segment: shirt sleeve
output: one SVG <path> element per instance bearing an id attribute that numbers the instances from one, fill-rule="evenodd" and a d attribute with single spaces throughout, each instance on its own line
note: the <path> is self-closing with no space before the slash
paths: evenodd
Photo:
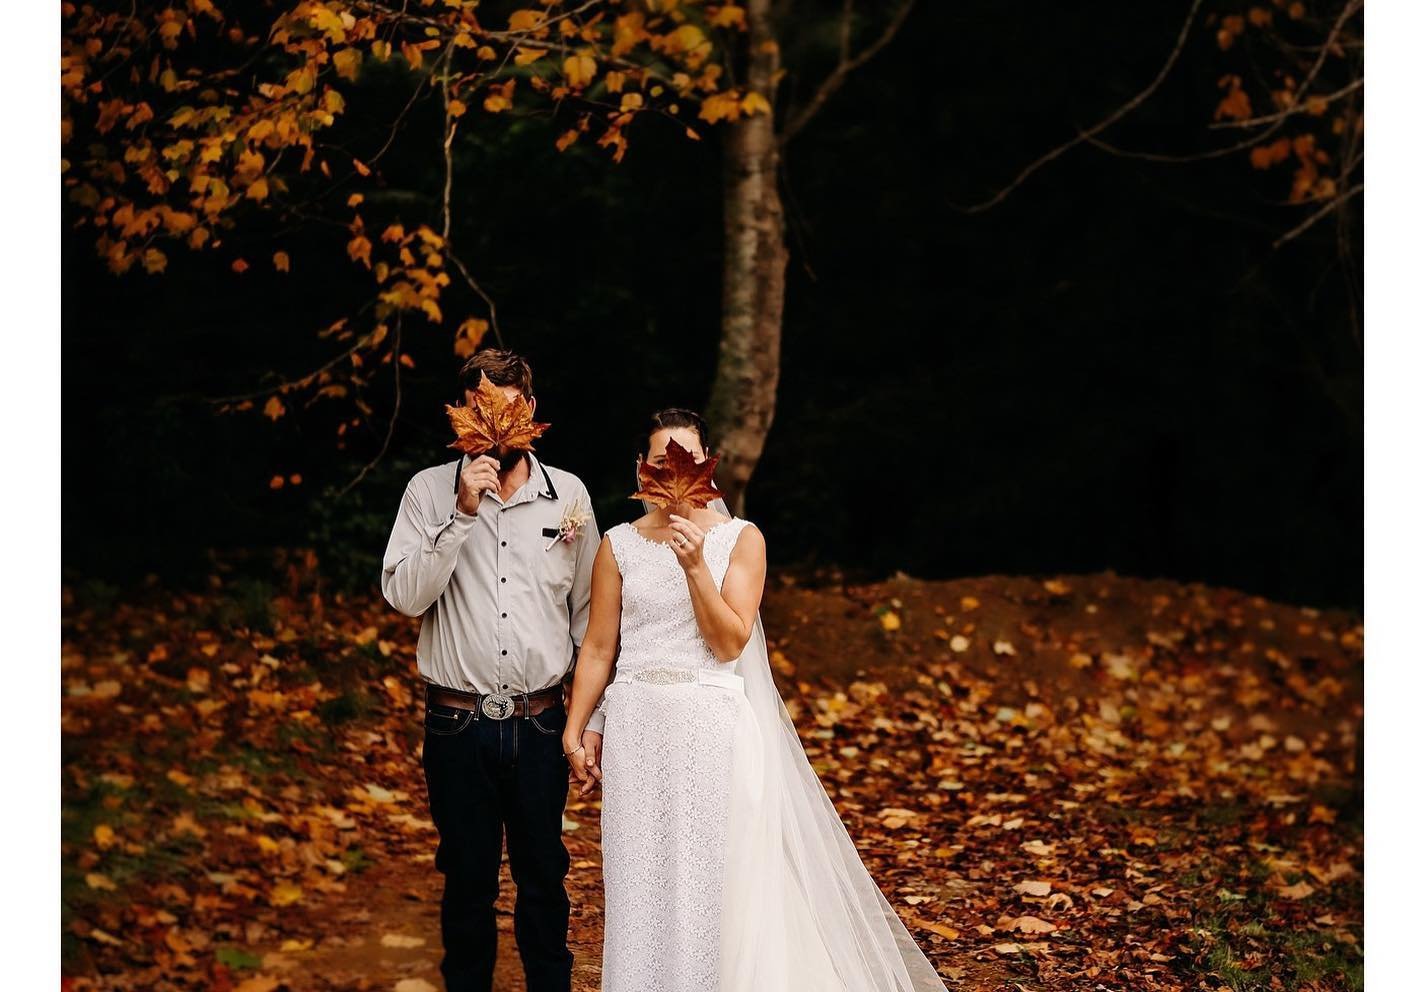
<path id="1" fill-rule="evenodd" d="M 585 731 L 603 734 L 606 716 L 605 710 L 606 698 L 602 693 L 586 724 Z"/>
<path id="2" fill-rule="evenodd" d="M 456 508 L 443 520 L 432 521 L 428 491 L 421 481 L 412 478 L 404 493 L 383 560 L 381 583 L 384 598 L 398 611 L 409 616 L 420 616 L 435 602 L 446 587 L 456 564 L 460 549 L 477 518 Z"/>
<path id="3" fill-rule="evenodd" d="M 569 596 L 570 630 L 576 649 L 581 645 L 588 625 L 593 564 L 602 538 L 593 512 L 591 499 L 585 490 L 580 497 L 589 511 L 589 519 L 580 530 L 575 562 L 575 575 Z M 605 720 L 605 696 L 601 693 L 599 700 L 584 729 L 602 734 Z"/>
<path id="4" fill-rule="evenodd" d="M 593 565 L 601 540 L 589 495 L 584 490 L 579 497 L 590 517 L 580 530 L 577 539 L 574 569 L 574 578 L 568 596 L 568 606 L 570 618 L 570 634 L 576 649 L 581 645 L 588 626 Z"/>

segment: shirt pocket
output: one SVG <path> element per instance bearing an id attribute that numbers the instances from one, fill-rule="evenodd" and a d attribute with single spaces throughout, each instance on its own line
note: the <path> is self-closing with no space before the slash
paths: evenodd
<path id="1" fill-rule="evenodd" d="M 543 586 L 555 602 L 563 602 L 572 590 L 576 556 L 576 543 L 556 539 L 557 528 L 546 528 L 538 543 L 539 566 L 538 570 Z"/>

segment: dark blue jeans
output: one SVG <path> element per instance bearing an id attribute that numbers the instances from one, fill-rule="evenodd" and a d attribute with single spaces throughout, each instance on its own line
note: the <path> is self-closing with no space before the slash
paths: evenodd
<path id="1" fill-rule="evenodd" d="M 560 741 L 567 715 L 560 704 L 531 717 L 497 721 L 451 707 L 426 705 L 423 761 L 433 820 L 440 838 L 434 863 L 444 877 L 440 916 L 444 953 L 441 970 L 448 992 L 490 992 L 497 946 L 495 904 L 498 892 L 502 834 L 507 838 L 511 871 L 516 889 L 514 930 L 529 992 L 569 992 L 573 957 L 567 946 L 569 903 L 564 884 L 570 862 L 561 831 L 570 771 Z"/>

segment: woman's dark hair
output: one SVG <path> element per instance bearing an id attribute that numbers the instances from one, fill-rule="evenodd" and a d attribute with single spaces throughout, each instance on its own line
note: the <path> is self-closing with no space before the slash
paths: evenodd
<path id="1" fill-rule="evenodd" d="M 705 453 L 711 453 L 707 423 L 697 412 L 685 408 L 671 407 L 654 412 L 639 442 L 639 452 L 644 459 L 649 455 L 649 441 L 654 433 L 661 429 L 676 428 L 686 428 L 695 430 L 699 438 L 699 442 Z"/>

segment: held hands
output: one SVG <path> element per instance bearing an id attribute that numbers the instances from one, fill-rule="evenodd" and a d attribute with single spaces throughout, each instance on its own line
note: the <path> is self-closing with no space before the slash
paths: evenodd
<path id="1" fill-rule="evenodd" d="M 499 492 L 499 480 L 498 475 L 499 463 L 489 455 L 481 455 L 468 462 L 461 472 L 459 493 L 457 497 L 457 507 L 465 514 L 476 515 L 484 491 Z"/>
<path id="2" fill-rule="evenodd" d="M 691 572 L 703 566 L 704 562 L 702 550 L 706 534 L 704 530 L 688 518 L 674 513 L 669 513 L 670 527 L 674 533 L 670 544 L 679 563 L 686 572 Z"/>
<path id="3" fill-rule="evenodd" d="M 579 795 L 584 796 L 593 791 L 602 779 L 601 760 L 602 734 L 593 731 L 585 730 L 582 735 L 582 739 L 572 740 L 566 736 L 563 741 L 563 749 L 570 766 L 569 784 L 579 786 Z"/>

